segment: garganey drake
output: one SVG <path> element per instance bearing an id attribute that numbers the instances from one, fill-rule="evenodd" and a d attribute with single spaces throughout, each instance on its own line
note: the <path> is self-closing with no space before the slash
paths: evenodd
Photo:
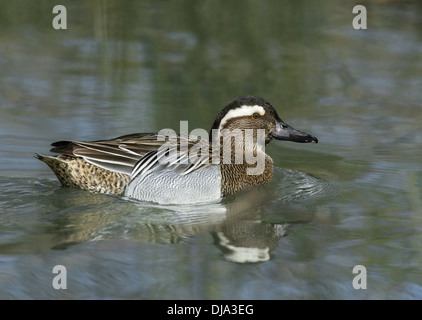
<path id="1" fill-rule="evenodd" d="M 217 116 L 212 126 L 210 138 L 179 133 L 174 137 L 161 133 L 139 133 L 121 136 L 114 139 L 87 142 L 73 141 L 61 141 L 53 143 L 51 151 L 60 154 L 56 156 L 47 156 L 36 153 L 37 158 L 46 163 L 53 171 L 63 186 L 74 187 L 98 193 L 122 195 L 138 200 L 162 203 L 182 204 L 218 201 L 225 196 L 266 184 L 271 180 L 273 171 L 273 161 L 265 152 L 265 147 L 272 139 L 293 141 L 303 143 L 318 142 L 317 138 L 293 128 L 282 121 L 270 103 L 260 97 L 252 96 L 241 96 L 229 103 Z"/>

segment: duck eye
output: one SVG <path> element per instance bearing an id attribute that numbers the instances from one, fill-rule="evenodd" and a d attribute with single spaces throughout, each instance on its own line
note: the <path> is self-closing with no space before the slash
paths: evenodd
<path id="1" fill-rule="evenodd" d="M 261 117 L 262 116 L 258 113 L 257 112 L 253 113 L 252 117 L 255 119 L 257 119 Z"/>

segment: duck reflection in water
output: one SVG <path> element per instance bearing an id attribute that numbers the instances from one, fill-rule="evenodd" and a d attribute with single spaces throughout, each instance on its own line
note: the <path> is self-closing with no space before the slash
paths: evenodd
<path id="1" fill-rule="evenodd" d="M 189 206 L 180 206 L 159 205 L 127 201 L 111 196 L 95 195 L 74 189 L 74 196 L 63 199 L 55 204 L 58 210 L 65 210 L 66 214 L 57 214 L 53 221 L 53 228 L 49 227 L 49 231 L 56 234 L 54 249 L 65 249 L 70 246 L 87 241 L 95 241 L 115 239 L 126 239 L 146 243 L 166 243 L 171 244 L 182 243 L 188 239 L 204 233 L 210 233 L 216 246 L 222 253 L 225 260 L 238 263 L 250 263 L 268 261 L 271 257 L 271 251 L 277 247 L 280 238 L 287 235 L 291 225 L 287 223 L 265 222 L 265 215 L 260 209 L 268 196 L 264 191 L 255 190 L 229 198 L 225 203 L 219 203 Z M 58 189 L 56 193 L 62 193 L 64 189 Z"/>

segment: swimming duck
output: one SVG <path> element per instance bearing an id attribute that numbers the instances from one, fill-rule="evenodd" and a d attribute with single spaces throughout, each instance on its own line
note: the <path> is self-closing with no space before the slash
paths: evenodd
<path id="1" fill-rule="evenodd" d="M 47 164 L 55 174 L 63 186 L 74 187 L 97 193 L 123 195 L 137 200 L 178 204 L 220 201 L 222 197 L 267 184 L 271 179 L 273 171 L 273 161 L 265 152 L 265 146 L 273 139 L 303 143 L 318 142 L 316 137 L 293 128 L 281 120 L 273 106 L 263 98 L 252 96 L 241 96 L 232 101 L 217 115 L 210 132 L 212 138 L 208 139 L 179 133 L 174 139 L 162 133 L 139 133 L 121 136 L 113 139 L 84 142 L 80 141 L 59 141 L 52 144 L 51 152 L 58 153 L 58 156 L 47 156 L 37 153 L 36 157 Z M 173 146 L 176 152 L 172 152 L 169 146 Z M 253 164 L 249 159 L 258 159 Z M 195 157 L 190 155 L 196 149 Z M 246 135 L 252 129 L 252 135 Z M 260 165 L 261 169 L 253 171 Z"/>

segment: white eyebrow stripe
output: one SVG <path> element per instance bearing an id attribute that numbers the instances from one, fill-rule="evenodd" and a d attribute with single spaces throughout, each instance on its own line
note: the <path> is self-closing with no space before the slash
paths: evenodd
<path id="1" fill-rule="evenodd" d="M 233 118 L 249 116 L 251 116 L 255 113 L 259 113 L 262 117 L 265 113 L 265 109 L 261 106 L 257 105 L 252 106 L 246 105 L 244 105 L 240 107 L 229 111 L 222 119 L 220 123 L 219 130 L 223 128 L 227 121 Z"/>

